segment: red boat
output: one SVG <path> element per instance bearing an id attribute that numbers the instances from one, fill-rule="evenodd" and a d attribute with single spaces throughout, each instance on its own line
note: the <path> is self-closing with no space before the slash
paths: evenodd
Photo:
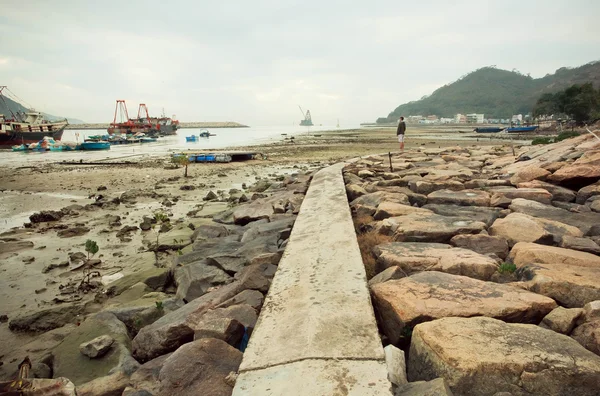
<path id="1" fill-rule="evenodd" d="M 107 130 L 110 135 L 115 134 L 128 134 L 143 133 L 149 136 L 166 135 L 175 135 L 179 125 L 178 121 L 164 116 L 164 114 L 160 118 L 150 117 L 146 104 L 140 104 L 138 110 L 137 118 L 133 119 L 129 118 L 125 100 L 117 100 L 113 121 Z"/>

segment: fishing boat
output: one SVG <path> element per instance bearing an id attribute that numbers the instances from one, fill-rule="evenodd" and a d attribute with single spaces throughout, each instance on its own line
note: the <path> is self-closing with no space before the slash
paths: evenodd
<path id="1" fill-rule="evenodd" d="M 151 137 L 144 136 L 146 137 L 141 137 L 140 140 L 141 143 L 153 143 L 157 141 L 157 138 Z"/>
<path id="2" fill-rule="evenodd" d="M 508 128 L 505 130 L 509 133 L 527 132 L 531 132 L 535 131 L 538 127 L 539 126 L 523 126 L 519 127 L 514 127 Z"/>
<path id="3" fill-rule="evenodd" d="M 497 133 L 503 130 L 505 128 L 499 127 L 478 127 L 474 129 L 474 132 L 481 133 Z"/>
<path id="4" fill-rule="evenodd" d="M 51 122 L 45 119 L 43 114 L 32 109 L 26 112 L 18 112 L 14 113 L 10 108 L 3 94 L 4 89 L 10 92 L 6 86 L 0 86 L 0 111 L 4 107 L 10 115 L 0 114 L 0 146 L 11 146 L 21 144 L 29 144 L 38 142 L 46 136 L 50 137 L 56 141 L 60 140 L 64 130 L 68 123 L 66 119 L 61 121 Z"/>
<path id="5" fill-rule="evenodd" d="M 150 117 L 148 107 L 143 103 L 139 104 L 137 118 L 129 118 L 128 112 L 125 100 L 117 100 L 113 121 L 107 130 L 110 135 L 117 134 L 131 134 L 142 133 L 150 137 L 155 137 L 169 135 L 175 135 L 176 131 L 179 127 L 179 121 L 173 119 L 165 116 L 164 114 L 160 117 Z"/>
<path id="6" fill-rule="evenodd" d="M 212 134 L 210 134 L 208 130 L 202 130 L 199 134 L 200 137 L 204 137 L 207 138 L 205 137 L 215 136 Z"/>
<path id="7" fill-rule="evenodd" d="M 81 146 L 81 150 L 106 150 L 110 149 L 110 144 L 108 141 L 90 140 L 86 140 L 79 146 Z"/>
<path id="8" fill-rule="evenodd" d="M 20 144 L 22 145 L 18 145 L 12 146 L 12 151 L 15 152 L 23 152 L 28 150 L 28 146 L 24 144 Z"/>
<path id="9" fill-rule="evenodd" d="M 190 135 L 192 136 L 186 136 L 186 142 L 195 142 L 199 140 L 198 136 L 194 135 Z"/>

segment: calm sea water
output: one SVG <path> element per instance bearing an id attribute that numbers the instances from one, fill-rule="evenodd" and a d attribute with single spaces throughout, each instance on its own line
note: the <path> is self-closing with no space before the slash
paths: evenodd
<path id="1" fill-rule="evenodd" d="M 269 126 L 267 127 L 232 128 L 224 128 L 208 129 L 210 133 L 216 134 L 208 138 L 201 138 L 196 142 L 186 142 L 186 136 L 199 135 L 202 129 L 181 129 L 177 131 L 177 135 L 160 138 L 154 143 L 123 145 L 113 145 L 110 150 L 96 151 L 53 152 L 18 152 L 4 151 L 0 152 L 0 165 L 26 166 L 38 163 L 79 160 L 88 161 L 95 161 L 107 159 L 131 158 L 149 156 L 165 155 L 172 152 L 194 150 L 215 150 L 230 147 L 266 144 L 283 140 L 284 138 L 299 134 L 316 133 L 327 130 L 333 130 L 337 127 L 325 126 L 302 127 L 298 126 Z M 105 134 L 105 130 L 65 130 L 61 141 L 68 142 L 82 141 L 89 136 L 94 135 Z M 360 127 L 353 125 L 344 125 L 343 129 L 356 128 Z"/>

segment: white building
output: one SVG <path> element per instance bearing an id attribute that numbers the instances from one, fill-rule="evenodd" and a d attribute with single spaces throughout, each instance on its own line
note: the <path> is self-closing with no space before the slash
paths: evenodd
<path id="1" fill-rule="evenodd" d="M 467 117 L 467 123 L 478 124 L 482 124 L 484 121 L 484 114 L 479 114 L 474 113 L 470 114 L 467 114 L 466 119 Z"/>
<path id="2" fill-rule="evenodd" d="M 462 123 L 466 122 L 466 117 L 463 115 L 459 113 L 457 114 L 456 114 L 454 118 L 454 122 L 458 124 L 458 123 Z"/>

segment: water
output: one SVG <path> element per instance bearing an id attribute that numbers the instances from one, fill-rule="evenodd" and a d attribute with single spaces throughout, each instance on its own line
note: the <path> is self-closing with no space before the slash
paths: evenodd
<path id="1" fill-rule="evenodd" d="M 291 126 L 270 126 L 266 127 L 232 128 L 224 128 L 206 129 L 211 133 L 216 135 L 208 138 L 201 138 L 196 142 L 186 142 L 185 136 L 198 135 L 204 129 L 194 128 L 179 129 L 177 135 L 160 138 L 156 143 L 133 144 L 127 145 L 113 145 L 110 150 L 94 151 L 50 152 L 0 152 L 0 165 L 25 166 L 43 163 L 63 161 L 77 161 L 82 160 L 86 162 L 120 158 L 124 160 L 150 156 L 162 156 L 173 152 L 193 150 L 216 150 L 228 147 L 259 145 L 278 142 L 289 136 L 337 129 L 331 126 L 315 126 L 311 127 Z M 89 136 L 106 134 L 105 130 L 65 130 L 61 142 L 71 142 L 82 141 Z M 358 128 L 358 126 L 345 126 L 344 129 L 353 128 Z"/>

